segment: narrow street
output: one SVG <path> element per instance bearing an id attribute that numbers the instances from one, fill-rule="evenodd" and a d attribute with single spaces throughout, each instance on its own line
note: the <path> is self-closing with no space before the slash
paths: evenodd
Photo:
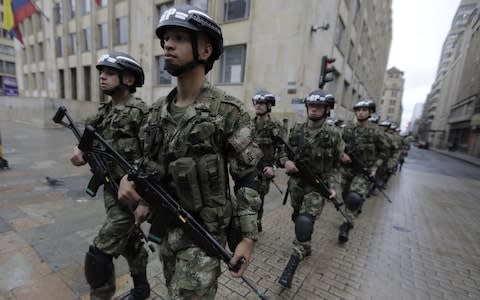
<path id="1" fill-rule="evenodd" d="M 283 197 L 272 184 L 267 197 L 264 230 L 258 243 L 253 261 L 245 275 L 273 299 L 480 299 L 480 230 L 478 218 L 480 214 L 480 168 L 435 152 L 412 147 L 402 171 L 391 179 L 387 192 L 394 203 L 390 204 L 379 194 L 367 200 L 363 212 L 356 221 L 349 243 L 342 245 L 337 244 L 338 227 L 342 221 L 341 215 L 328 203 L 316 224 L 313 239 L 313 254 L 299 265 L 291 290 L 284 290 L 276 283 L 290 255 L 294 233 L 293 224 L 290 220 L 291 207 L 281 205 Z M 83 263 L 85 252 L 104 218 L 103 202 L 101 192 L 94 200 L 83 192 L 90 177 L 88 167 L 75 168 L 67 161 L 76 141 L 72 133 L 65 129 L 40 129 L 17 123 L 0 121 L 5 158 L 9 161 L 11 169 L 0 172 L 0 299 L 88 299 L 88 287 L 83 276 Z M 252 291 L 225 272 L 221 277 L 217 299 L 257 299 Z M 165 299 L 166 291 L 160 264 L 155 252 L 151 257 L 148 272 L 153 291 L 151 299 Z M 125 261 L 121 258 L 116 261 L 117 297 L 129 290 L 132 284 Z M 277 172 L 276 183 L 285 191 L 287 179 L 280 168 Z M 63 180 L 64 185 L 52 186 L 46 184 L 45 175 Z"/>

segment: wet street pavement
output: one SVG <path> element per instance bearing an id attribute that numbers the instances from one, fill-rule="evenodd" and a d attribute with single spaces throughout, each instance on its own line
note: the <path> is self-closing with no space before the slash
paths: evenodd
<path id="1" fill-rule="evenodd" d="M 301 263 L 290 290 L 284 290 L 276 283 L 289 258 L 294 234 L 293 224 L 290 220 L 291 207 L 280 205 L 283 197 L 272 184 L 267 198 L 263 232 L 246 275 L 272 299 L 480 299 L 480 195 L 480 168 L 476 166 L 430 151 L 412 148 L 402 171 L 391 179 L 387 192 L 394 203 L 389 204 L 380 194 L 367 200 L 362 213 L 356 221 L 349 243 L 342 245 L 337 244 L 338 226 L 342 223 L 341 215 L 328 203 L 316 224 L 312 240 L 313 254 Z M 101 192 L 94 200 L 83 192 L 91 174 L 87 167 L 75 168 L 68 161 L 76 139 L 68 129 L 42 129 L 12 122 L 0 121 L 4 154 L 12 169 L 0 171 L 0 299 L 88 299 L 88 287 L 83 276 L 83 263 L 85 252 L 105 217 Z M 226 271 L 221 275 L 217 299 L 257 299 L 253 292 Z M 166 291 L 160 264 L 155 252 L 150 258 L 148 276 L 153 289 L 151 299 L 165 299 Z M 125 261 L 121 258 L 115 261 L 117 280 L 117 297 L 126 293 L 132 284 Z M 64 180 L 61 186 L 49 186 L 45 180 L 46 176 Z M 277 184 L 285 191 L 286 178 L 278 169 Z"/>

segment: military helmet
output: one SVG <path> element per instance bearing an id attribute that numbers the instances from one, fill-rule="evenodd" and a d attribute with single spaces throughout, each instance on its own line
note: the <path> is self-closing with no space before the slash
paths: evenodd
<path id="1" fill-rule="evenodd" d="M 334 108 L 335 100 L 334 96 L 328 92 L 319 89 L 311 92 L 304 100 L 304 101 L 306 105 L 313 104 L 322 104 L 327 106 L 331 108 L 332 109 Z"/>
<path id="2" fill-rule="evenodd" d="M 135 78 L 135 87 L 142 87 L 144 83 L 145 79 L 143 68 L 141 66 L 134 58 L 127 54 L 122 52 L 113 51 L 108 53 L 101 56 L 100 57 L 97 62 L 96 67 L 99 71 L 103 67 L 109 67 L 118 70 L 122 75 L 124 71 L 132 74 Z"/>
<path id="3" fill-rule="evenodd" d="M 369 118 L 368 120 L 373 123 L 378 123 L 380 119 L 380 118 L 381 117 L 376 114 L 372 114 Z"/>
<path id="4" fill-rule="evenodd" d="M 356 110 L 362 108 L 367 108 L 372 112 L 370 113 L 375 113 L 376 111 L 376 106 L 374 101 L 370 99 L 363 99 L 359 101 L 353 106 L 353 110 Z"/>
<path id="5" fill-rule="evenodd" d="M 165 31 L 168 27 L 181 27 L 196 32 L 205 32 L 211 40 L 213 48 L 213 53 L 210 58 L 212 62 L 218 59 L 221 55 L 223 51 L 223 40 L 222 31 L 219 25 L 214 22 L 212 18 L 194 6 L 188 5 L 179 5 L 165 11 L 160 18 L 159 22 L 156 29 L 156 35 L 160 38 L 162 47 L 164 47 L 164 42 L 163 38 Z M 191 45 L 196 49 L 197 45 Z"/>
<path id="6" fill-rule="evenodd" d="M 272 94 L 269 92 L 265 90 L 260 90 L 256 92 L 252 98 L 252 101 L 253 105 L 259 104 L 263 104 L 263 103 L 267 104 L 271 104 L 271 106 L 275 106 L 276 101 L 276 97 Z"/>
<path id="7" fill-rule="evenodd" d="M 390 121 L 386 120 L 381 122 L 378 124 L 378 125 L 382 127 L 386 127 L 387 129 L 391 127 L 392 123 Z"/>

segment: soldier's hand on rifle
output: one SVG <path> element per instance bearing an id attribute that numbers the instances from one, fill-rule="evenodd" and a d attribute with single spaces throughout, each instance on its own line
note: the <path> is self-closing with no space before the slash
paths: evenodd
<path id="1" fill-rule="evenodd" d="M 342 153 L 340 156 L 340 161 L 343 163 L 351 163 L 351 159 L 349 155 L 345 153 Z"/>
<path id="2" fill-rule="evenodd" d="M 274 171 L 273 167 L 269 166 L 265 166 L 263 169 L 263 174 L 268 178 L 273 178 L 275 174 L 274 175 Z"/>
<path id="3" fill-rule="evenodd" d="M 331 199 L 331 200 L 336 198 L 337 194 L 335 190 L 333 189 L 331 189 L 329 190 L 330 194 L 329 199 Z"/>
<path id="4" fill-rule="evenodd" d="M 83 158 L 83 152 L 76 146 L 75 145 L 74 150 L 72 157 L 70 159 L 71 163 L 75 166 L 81 166 L 86 164 L 86 162 Z"/>
<path id="5" fill-rule="evenodd" d="M 142 199 L 139 194 L 135 191 L 135 185 L 133 181 L 128 180 L 128 176 L 124 175 L 121 180 L 119 185 L 118 192 L 118 200 L 122 203 L 131 207 L 137 207 L 138 204 Z"/>
<path id="6" fill-rule="evenodd" d="M 142 204 L 142 200 L 137 207 L 134 212 L 135 220 L 135 224 L 138 225 L 139 225 L 144 222 L 148 218 L 150 211 L 149 206 L 145 205 Z"/>
<path id="7" fill-rule="evenodd" d="M 285 164 L 285 169 L 287 174 L 291 174 L 298 173 L 299 171 L 296 166 L 294 161 L 288 160 Z"/>
<path id="8" fill-rule="evenodd" d="M 247 238 L 243 238 L 237 246 L 234 251 L 232 259 L 230 260 L 230 264 L 231 266 L 235 266 L 239 259 L 244 258 L 244 262 L 241 266 L 238 272 L 235 272 L 231 271 L 232 276 L 236 278 L 237 278 L 241 277 L 247 268 L 249 264 L 254 251 L 255 241 L 252 240 Z"/>

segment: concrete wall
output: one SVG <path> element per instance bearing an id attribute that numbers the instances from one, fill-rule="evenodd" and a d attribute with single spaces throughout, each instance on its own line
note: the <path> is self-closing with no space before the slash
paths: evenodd
<path id="1" fill-rule="evenodd" d="M 0 99 L 0 120 L 14 121 L 32 125 L 36 127 L 49 128 L 60 126 L 54 123 L 52 119 L 59 106 L 62 105 L 66 107 L 70 115 L 77 124 L 83 124 L 86 117 L 94 115 L 98 107 L 98 103 L 60 99 L 46 98 L 38 98 L 10 97 L 2 96 Z M 79 126 L 83 129 L 83 125 Z"/>

